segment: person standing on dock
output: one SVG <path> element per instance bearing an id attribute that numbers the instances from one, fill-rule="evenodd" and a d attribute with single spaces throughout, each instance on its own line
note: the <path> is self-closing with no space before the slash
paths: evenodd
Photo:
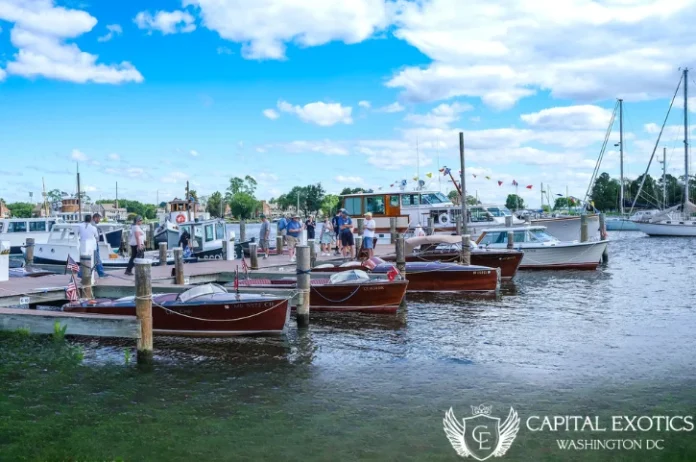
<path id="1" fill-rule="evenodd" d="M 340 233 L 340 237 L 342 248 L 342 252 L 345 259 L 352 256 L 354 243 L 352 219 L 347 213 L 346 209 L 341 209 L 341 216 L 339 219 Z"/>
<path id="2" fill-rule="evenodd" d="M 375 235 L 376 223 L 370 211 L 365 214 L 365 219 L 363 233 L 363 248 L 367 250 L 370 258 L 374 256 Z"/>
<path id="3" fill-rule="evenodd" d="M 296 213 L 290 221 L 287 226 L 287 242 L 289 250 L 290 260 L 292 262 L 296 261 L 295 252 L 295 248 L 300 238 L 302 230 L 302 224 L 299 219 L 300 218 Z"/>
<path id="4" fill-rule="evenodd" d="M 335 215 L 332 219 L 332 224 L 335 235 L 335 243 L 336 241 L 335 254 L 336 256 L 340 255 L 340 249 L 341 243 L 339 233 L 340 235 L 340 227 L 341 211 L 344 209 L 338 209 Z"/>
<path id="5" fill-rule="evenodd" d="M 270 223 L 264 214 L 261 214 L 260 217 L 262 221 L 260 230 L 259 239 L 260 250 L 264 251 L 264 255 L 263 259 L 267 259 L 269 255 L 270 228 Z"/>
<path id="6" fill-rule="evenodd" d="M 182 248 L 184 258 L 190 257 L 192 253 L 190 243 L 191 237 L 188 229 L 184 229 L 184 230 L 181 234 L 180 238 L 178 242 L 178 246 Z"/>
<path id="7" fill-rule="evenodd" d="M 331 252 L 331 244 L 334 239 L 334 229 L 328 217 L 325 217 L 320 235 L 321 253 L 322 256 L 330 256 Z"/>
<path id="8" fill-rule="evenodd" d="M 131 248 L 131 254 L 125 274 L 131 276 L 133 275 L 132 271 L 135 265 L 134 259 L 138 258 L 142 258 L 144 253 L 144 240 L 145 234 L 141 227 L 142 221 L 142 216 L 137 216 L 134 220 L 131 228 L 129 244 Z"/>
<path id="9" fill-rule="evenodd" d="M 87 215 L 84 220 L 79 226 L 80 252 L 80 256 L 89 254 L 92 251 L 95 259 L 95 267 L 97 262 L 101 263 L 101 261 L 97 260 L 98 248 L 98 231 L 96 227 L 92 225 L 92 216 Z M 100 273 L 98 269 L 98 273 L 100 277 L 104 275 L 103 266 Z M 81 267 L 77 275 L 81 277 Z"/>
<path id="10" fill-rule="evenodd" d="M 92 217 L 92 226 L 96 229 L 97 235 L 97 242 L 94 254 L 95 268 L 97 272 L 99 277 L 105 277 L 109 276 L 105 273 L 99 250 L 99 246 L 100 238 L 103 238 L 104 242 L 108 242 L 103 236 L 98 226 L 102 216 L 98 213 L 94 213 Z"/>
<path id="11" fill-rule="evenodd" d="M 305 227 L 307 231 L 307 239 L 315 239 L 315 232 L 316 224 L 314 216 L 310 215 L 306 222 L 305 223 Z"/>

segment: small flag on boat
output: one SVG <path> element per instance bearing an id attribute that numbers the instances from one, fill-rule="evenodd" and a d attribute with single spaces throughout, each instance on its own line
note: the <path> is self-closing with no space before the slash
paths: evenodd
<path id="1" fill-rule="evenodd" d="M 66 269 L 71 271 L 72 272 L 78 272 L 79 270 L 79 265 L 74 261 L 70 255 L 68 255 L 66 263 Z"/>
<path id="2" fill-rule="evenodd" d="M 498 180 L 498 184 L 500 187 L 503 183 L 503 181 Z"/>
<path id="3" fill-rule="evenodd" d="M 65 290 L 66 297 L 70 302 L 74 302 L 79 300 L 77 285 L 75 279 L 74 274 L 71 274 L 70 281 Z"/>
<path id="4" fill-rule="evenodd" d="M 533 187 L 533 185 L 527 185 L 526 188 L 531 190 Z"/>
<path id="5" fill-rule="evenodd" d="M 234 290 L 238 292 L 239 288 L 239 272 L 238 265 L 235 270 L 234 286 Z"/>
<path id="6" fill-rule="evenodd" d="M 399 272 L 395 266 L 394 267 L 393 265 L 389 271 L 388 270 L 387 277 L 390 282 L 395 280 L 396 276 L 400 273 Z"/>
<path id="7" fill-rule="evenodd" d="M 244 256 L 242 258 L 242 267 L 244 271 L 248 278 L 248 269 L 249 269 L 246 263 Z"/>

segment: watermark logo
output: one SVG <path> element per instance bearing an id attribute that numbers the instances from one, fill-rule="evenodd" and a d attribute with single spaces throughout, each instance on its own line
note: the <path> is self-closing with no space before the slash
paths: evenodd
<path id="1" fill-rule="evenodd" d="M 451 407 L 443 420 L 444 430 L 447 437 L 458 455 L 466 458 L 471 457 L 479 461 L 484 461 L 492 457 L 502 457 L 509 449 L 518 433 L 520 420 L 517 414 L 512 407 L 506 419 L 501 425 L 500 418 L 491 416 L 492 407 L 483 405 L 477 406 L 471 406 L 473 416 L 464 418 L 461 425 L 457 420 Z"/>

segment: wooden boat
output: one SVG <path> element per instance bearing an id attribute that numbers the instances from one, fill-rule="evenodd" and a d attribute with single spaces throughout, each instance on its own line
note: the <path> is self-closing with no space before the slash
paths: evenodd
<path id="1" fill-rule="evenodd" d="M 405 241 L 406 262 L 419 262 L 436 261 L 457 263 L 460 257 L 461 241 L 461 236 L 439 234 L 410 238 Z M 502 280 L 511 280 L 515 275 L 523 257 L 523 252 L 518 250 L 496 249 L 484 249 L 471 242 L 471 265 L 500 268 Z M 390 254 L 381 257 L 386 261 L 392 262 L 396 260 L 396 254 Z"/>
<path id="2" fill-rule="evenodd" d="M 499 287 L 499 269 L 472 265 L 466 266 L 453 263 L 436 262 L 406 262 L 406 278 L 409 283 L 407 292 L 441 292 L 445 291 L 464 292 L 479 292 L 484 293 L 497 291 Z M 328 263 L 313 267 L 312 272 L 338 272 L 356 269 L 360 269 L 375 274 L 387 274 L 396 267 L 377 256 L 363 262 L 351 262 L 338 266 Z"/>
<path id="3" fill-rule="evenodd" d="M 228 293 L 226 289 L 216 284 L 207 284 L 194 287 L 180 294 L 172 293 L 153 295 L 152 315 L 153 319 L 153 334 L 162 335 L 201 337 L 221 337 L 256 334 L 279 334 L 284 331 L 290 312 L 288 299 L 266 295 Z M 135 298 L 131 296 L 115 300 L 106 299 L 84 300 L 66 304 L 62 307 L 62 311 L 117 315 L 135 315 Z"/>
<path id="4" fill-rule="evenodd" d="M 546 233 L 543 226 L 529 226 L 527 227 L 484 230 L 476 242 L 480 246 L 488 246 L 492 248 L 507 248 L 507 231 L 513 232 L 514 247 L 524 250 L 524 256 L 520 265 L 520 269 L 572 269 L 595 270 L 598 266 L 607 247 L 608 241 L 574 242 L 562 242 Z"/>
<path id="5" fill-rule="evenodd" d="M 342 272 L 333 275 L 328 279 L 312 279 L 310 287 L 310 308 L 314 311 L 351 311 L 371 313 L 395 313 L 400 305 L 405 295 L 408 284 L 406 280 L 371 279 L 364 271 L 354 270 Z M 258 288 L 278 288 L 283 287 L 296 288 L 296 278 L 285 278 L 280 280 L 252 279 L 239 281 L 240 286 L 252 286 Z"/>

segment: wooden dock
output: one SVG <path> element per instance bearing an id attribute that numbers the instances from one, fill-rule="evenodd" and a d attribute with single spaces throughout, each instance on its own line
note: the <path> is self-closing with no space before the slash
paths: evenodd
<path id="1" fill-rule="evenodd" d="M 75 335 L 140 339 L 141 335 L 141 324 L 135 316 L 102 315 L 79 313 L 68 313 L 60 311 L 52 311 L 25 309 L 0 308 L 0 330 L 9 331 L 13 330 L 26 329 L 33 334 L 54 334 L 56 322 L 61 327 L 66 327 L 65 335 Z"/>

